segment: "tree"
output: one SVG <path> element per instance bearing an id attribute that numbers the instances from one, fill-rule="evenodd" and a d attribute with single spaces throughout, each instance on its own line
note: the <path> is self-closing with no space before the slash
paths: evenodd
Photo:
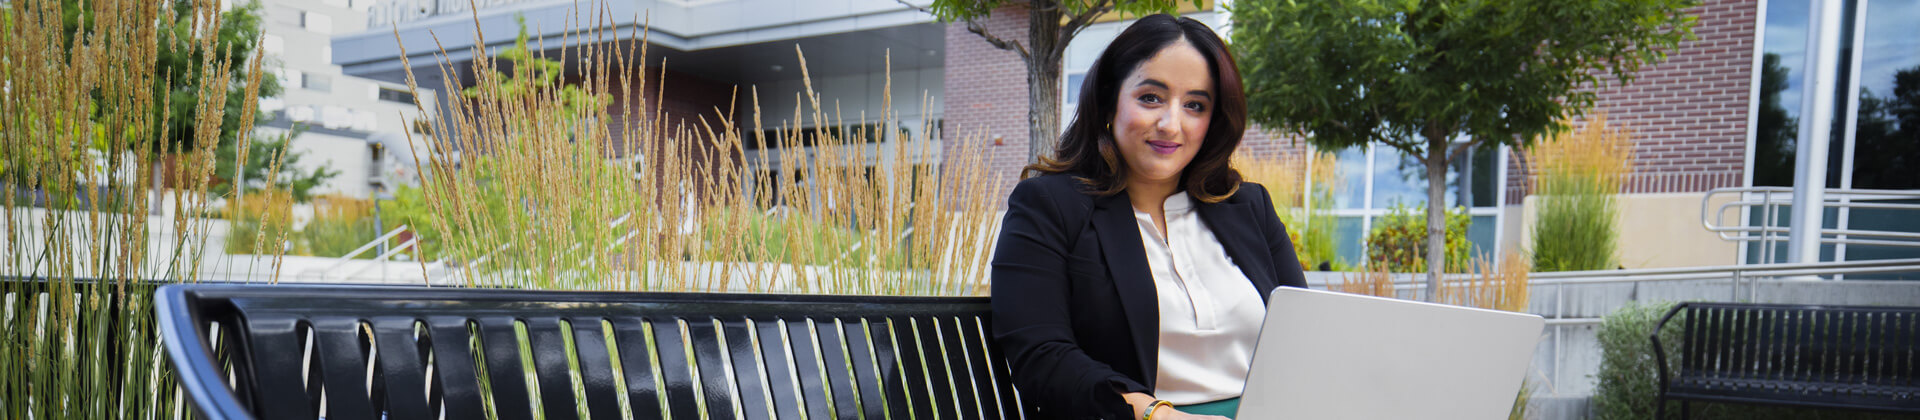
<path id="1" fill-rule="evenodd" d="M 1472 148 L 1484 144 L 1528 145 L 1543 135 L 1568 129 L 1565 118 L 1582 116 L 1595 103 L 1595 89 L 1610 82 L 1629 83 L 1643 66 L 1665 60 L 1666 52 L 1691 36 L 1694 18 L 1681 12 L 1696 0 L 1627 0 L 1596 2 L 1512 0 L 1360 0 L 1311 1 L 1285 0 L 1234 2 L 1232 44 L 1248 87 L 1250 119 L 1268 128 L 1300 133 L 1315 147 L 1334 150 L 1376 142 L 1418 158 L 1425 167 L 1428 186 L 1427 223 L 1428 297 L 1437 291 L 1444 256 L 1443 231 L 1445 173 L 1450 162 Z"/>
<path id="2" fill-rule="evenodd" d="M 165 4 L 172 12 L 155 25 L 163 33 L 153 53 L 154 78 L 152 90 L 155 99 L 153 125 L 147 132 L 132 135 L 136 137 L 166 137 L 158 140 L 129 139 L 126 143 L 133 147 L 148 145 L 155 154 L 184 152 L 193 149 L 201 127 L 195 119 L 201 93 L 199 83 L 207 63 L 221 63 L 235 75 L 227 89 L 216 147 L 230 147 L 239 136 L 246 115 L 261 116 L 242 112 L 251 101 L 246 93 L 247 66 L 263 33 L 260 16 L 262 6 L 256 0 L 220 13 L 217 40 L 211 49 L 197 48 L 191 44 L 199 38 L 193 33 L 196 3 L 191 0 L 170 0 Z M 63 4 L 63 22 L 68 50 L 72 50 L 75 34 L 94 33 L 94 9 L 82 7 L 83 0 L 61 0 Z M 259 77 L 258 97 L 276 97 L 281 91 L 276 77 Z M 108 113 L 117 104 L 96 95 L 97 115 Z M 160 165 L 153 166 L 154 201 L 160 201 Z M 220 60 L 208 61 L 205 54 L 210 51 L 220 54 Z"/>
<path id="3" fill-rule="evenodd" d="M 1176 12 L 1179 0 L 1029 0 L 1029 29 L 1025 41 L 990 32 L 983 22 L 996 9 L 1006 4 L 1009 0 L 934 0 L 927 8 L 896 0 L 929 13 L 945 23 L 963 22 L 969 32 L 979 35 L 996 48 L 1016 52 L 1025 64 L 1029 97 L 1029 162 L 1037 162 L 1038 157 L 1052 153 L 1059 136 L 1062 64 L 1066 47 L 1081 31 L 1106 14 L 1116 12 L 1126 15 L 1140 16 Z M 1190 0 L 1197 7 L 1201 0 Z"/>

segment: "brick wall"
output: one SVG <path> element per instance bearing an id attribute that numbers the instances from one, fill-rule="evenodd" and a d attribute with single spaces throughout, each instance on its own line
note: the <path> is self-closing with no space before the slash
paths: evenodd
<path id="1" fill-rule="evenodd" d="M 1010 192 L 1028 158 L 1028 94 L 1025 65 L 1017 53 L 996 48 L 977 35 L 967 31 L 964 24 L 947 25 L 945 36 L 946 52 L 944 79 L 946 96 L 944 100 L 943 153 L 951 161 L 967 142 L 986 142 L 987 164 L 1002 186 L 1001 193 Z M 984 23 L 989 33 L 1006 38 L 1025 40 L 1027 32 L 1028 11 L 1024 4 L 1012 4 L 993 11 Z"/>
<path id="2" fill-rule="evenodd" d="M 716 131 L 721 129 L 720 115 L 732 114 L 730 106 L 734 105 L 732 85 L 669 70 L 665 72 L 663 84 L 660 68 L 648 67 L 643 86 L 636 82 L 629 93 L 615 96 L 613 103 L 609 107 L 610 153 L 621 154 L 625 150 L 623 128 L 639 129 L 646 126 L 648 119 L 659 118 L 664 111 L 664 125 L 658 128 L 663 134 L 652 136 L 658 142 L 693 140 L 689 143 L 675 145 L 677 149 L 658 143 L 654 145 L 667 154 L 679 149 L 683 164 L 696 165 L 711 165 L 720 160 L 720 152 L 703 140 L 707 137 L 701 118 Z M 689 180 L 690 187 L 697 194 L 704 192 L 705 182 Z M 721 172 L 715 170 L 693 172 L 716 176 Z M 738 164 L 740 160 L 737 153 L 726 161 Z M 643 146 L 635 145 L 631 148 L 637 152 Z M 666 90 L 663 98 L 660 89 L 664 86 Z M 664 174 L 655 174 L 660 179 Z"/>
<path id="3" fill-rule="evenodd" d="M 666 115 L 666 127 L 661 127 L 670 133 L 680 127 L 698 128 L 702 117 L 716 128 L 720 125 L 716 113 L 728 114 L 732 111 L 730 107 L 735 103 L 732 85 L 701 78 L 695 75 L 668 70 L 665 75 L 666 83 L 662 83 L 662 77 L 659 67 L 648 67 L 644 79 L 644 92 L 640 82 L 633 83 L 632 93 L 616 96 L 609 109 L 610 119 L 609 126 L 614 128 L 613 139 L 616 151 L 623 140 L 617 130 L 629 119 L 658 117 L 663 110 Z M 665 96 L 661 97 L 661 86 L 667 86 Z M 636 121 L 635 126 L 640 125 L 641 121 Z"/>
<path id="4" fill-rule="evenodd" d="M 1636 144 L 1637 166 L 1623 189 L 1626 193 L 1702 192 L 1712 188 L 1743 186 L 1750 95 L 1758 16 L 1758 0 L 1707 0 L 1687 11 L 1698 18 L 1694 32 L 1699 39 L 1684 42 L 1661 64 L 1643 69 L 1633 84 L 1626 86 L 1613 85 L 1598 92 L 1595 111 L 1607 112 L 1610 126 L 1630 129 Z M 1526 194 L 1528 175 L 1518 161 L 1509 166 L 1507 204 L 1518 204 Z"/>

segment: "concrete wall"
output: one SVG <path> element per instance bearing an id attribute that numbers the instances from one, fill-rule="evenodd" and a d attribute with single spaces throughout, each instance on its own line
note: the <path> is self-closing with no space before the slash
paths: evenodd
<path id="1" fill-rule="evenodd" d="M 1721 239 L 1715 234 L 1704 229 L 1700 222 L 1703 193 L 1666 193 L 1662 194 L 1625 194 L 1617 196 L 1620 213 L 1615 222 L 1619 233 L 1616 254 L 1620 266 L 1628 269 L 1732 265 L 1737 264 L 1738 244 Z M 1526 196 L 1522 205 L 1505 207 L 1508 237 L 1500 238 L 1509 249 L 1527 249 L 1531 246 L 1533 225 L 1538 217 L 1539 196 Z M 1738 195 L 1723 194 L 1706 204 L 1709 211 L 1734 200 Z M 1737 224 L 1739 214 L 1729 210 L 1725 224 Z"/>

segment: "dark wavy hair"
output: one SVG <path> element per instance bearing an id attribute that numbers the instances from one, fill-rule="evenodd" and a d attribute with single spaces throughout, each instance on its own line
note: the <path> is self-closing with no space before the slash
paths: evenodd
<path id="1" fill-rule="evenodd" d="M 1184 190 L 1194 199 L 1210 203 L 1222 201 L 1236 192 L 1243 178 L 1228 162 L 1242 140 L 1246 118 L 1246 101 L 1242 81 L 1235 61 L 1222 40 L 1207 25 L 1190 18 L 1158 14 L 1141 18 L 1118 35 L 1093 64 L 1083 80 L 1077 110 L 1050 157 L 1045 156 L 1023 170 L 1023 178 L 1044 174 L 1072 174 L 1096 195 L 1109 196 L 1125 190 L 1128 171 L 1119 154 L 1112 131 L 1107 125 L 1115 117 L 1121 81 L 1149 58 L 1176 42 L 1186 41 L 1205 57 L 1214 81 L 1215 100 L 1213 113 L 1200 150 L 1183 171 L 1180 182 Z"/>

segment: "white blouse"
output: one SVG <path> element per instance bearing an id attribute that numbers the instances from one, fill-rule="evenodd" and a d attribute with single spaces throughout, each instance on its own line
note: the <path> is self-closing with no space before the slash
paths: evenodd
<path id="1" fill-rule="evenodd" d="M 1229 257 L 1213 232 L 1198 216 L 1187 193 L 1179 192 L 1167 198 L 1163 205 L 1168 237 L 1161 238 L 1149 212 L 1134 210 L 1157 291 L 1159 310 L 1159 334 L 1158 365 L 1154 396 L 1178 405 L 1208 402 L 1241 396 L 1265 308 L 1254 285 Z"/>

